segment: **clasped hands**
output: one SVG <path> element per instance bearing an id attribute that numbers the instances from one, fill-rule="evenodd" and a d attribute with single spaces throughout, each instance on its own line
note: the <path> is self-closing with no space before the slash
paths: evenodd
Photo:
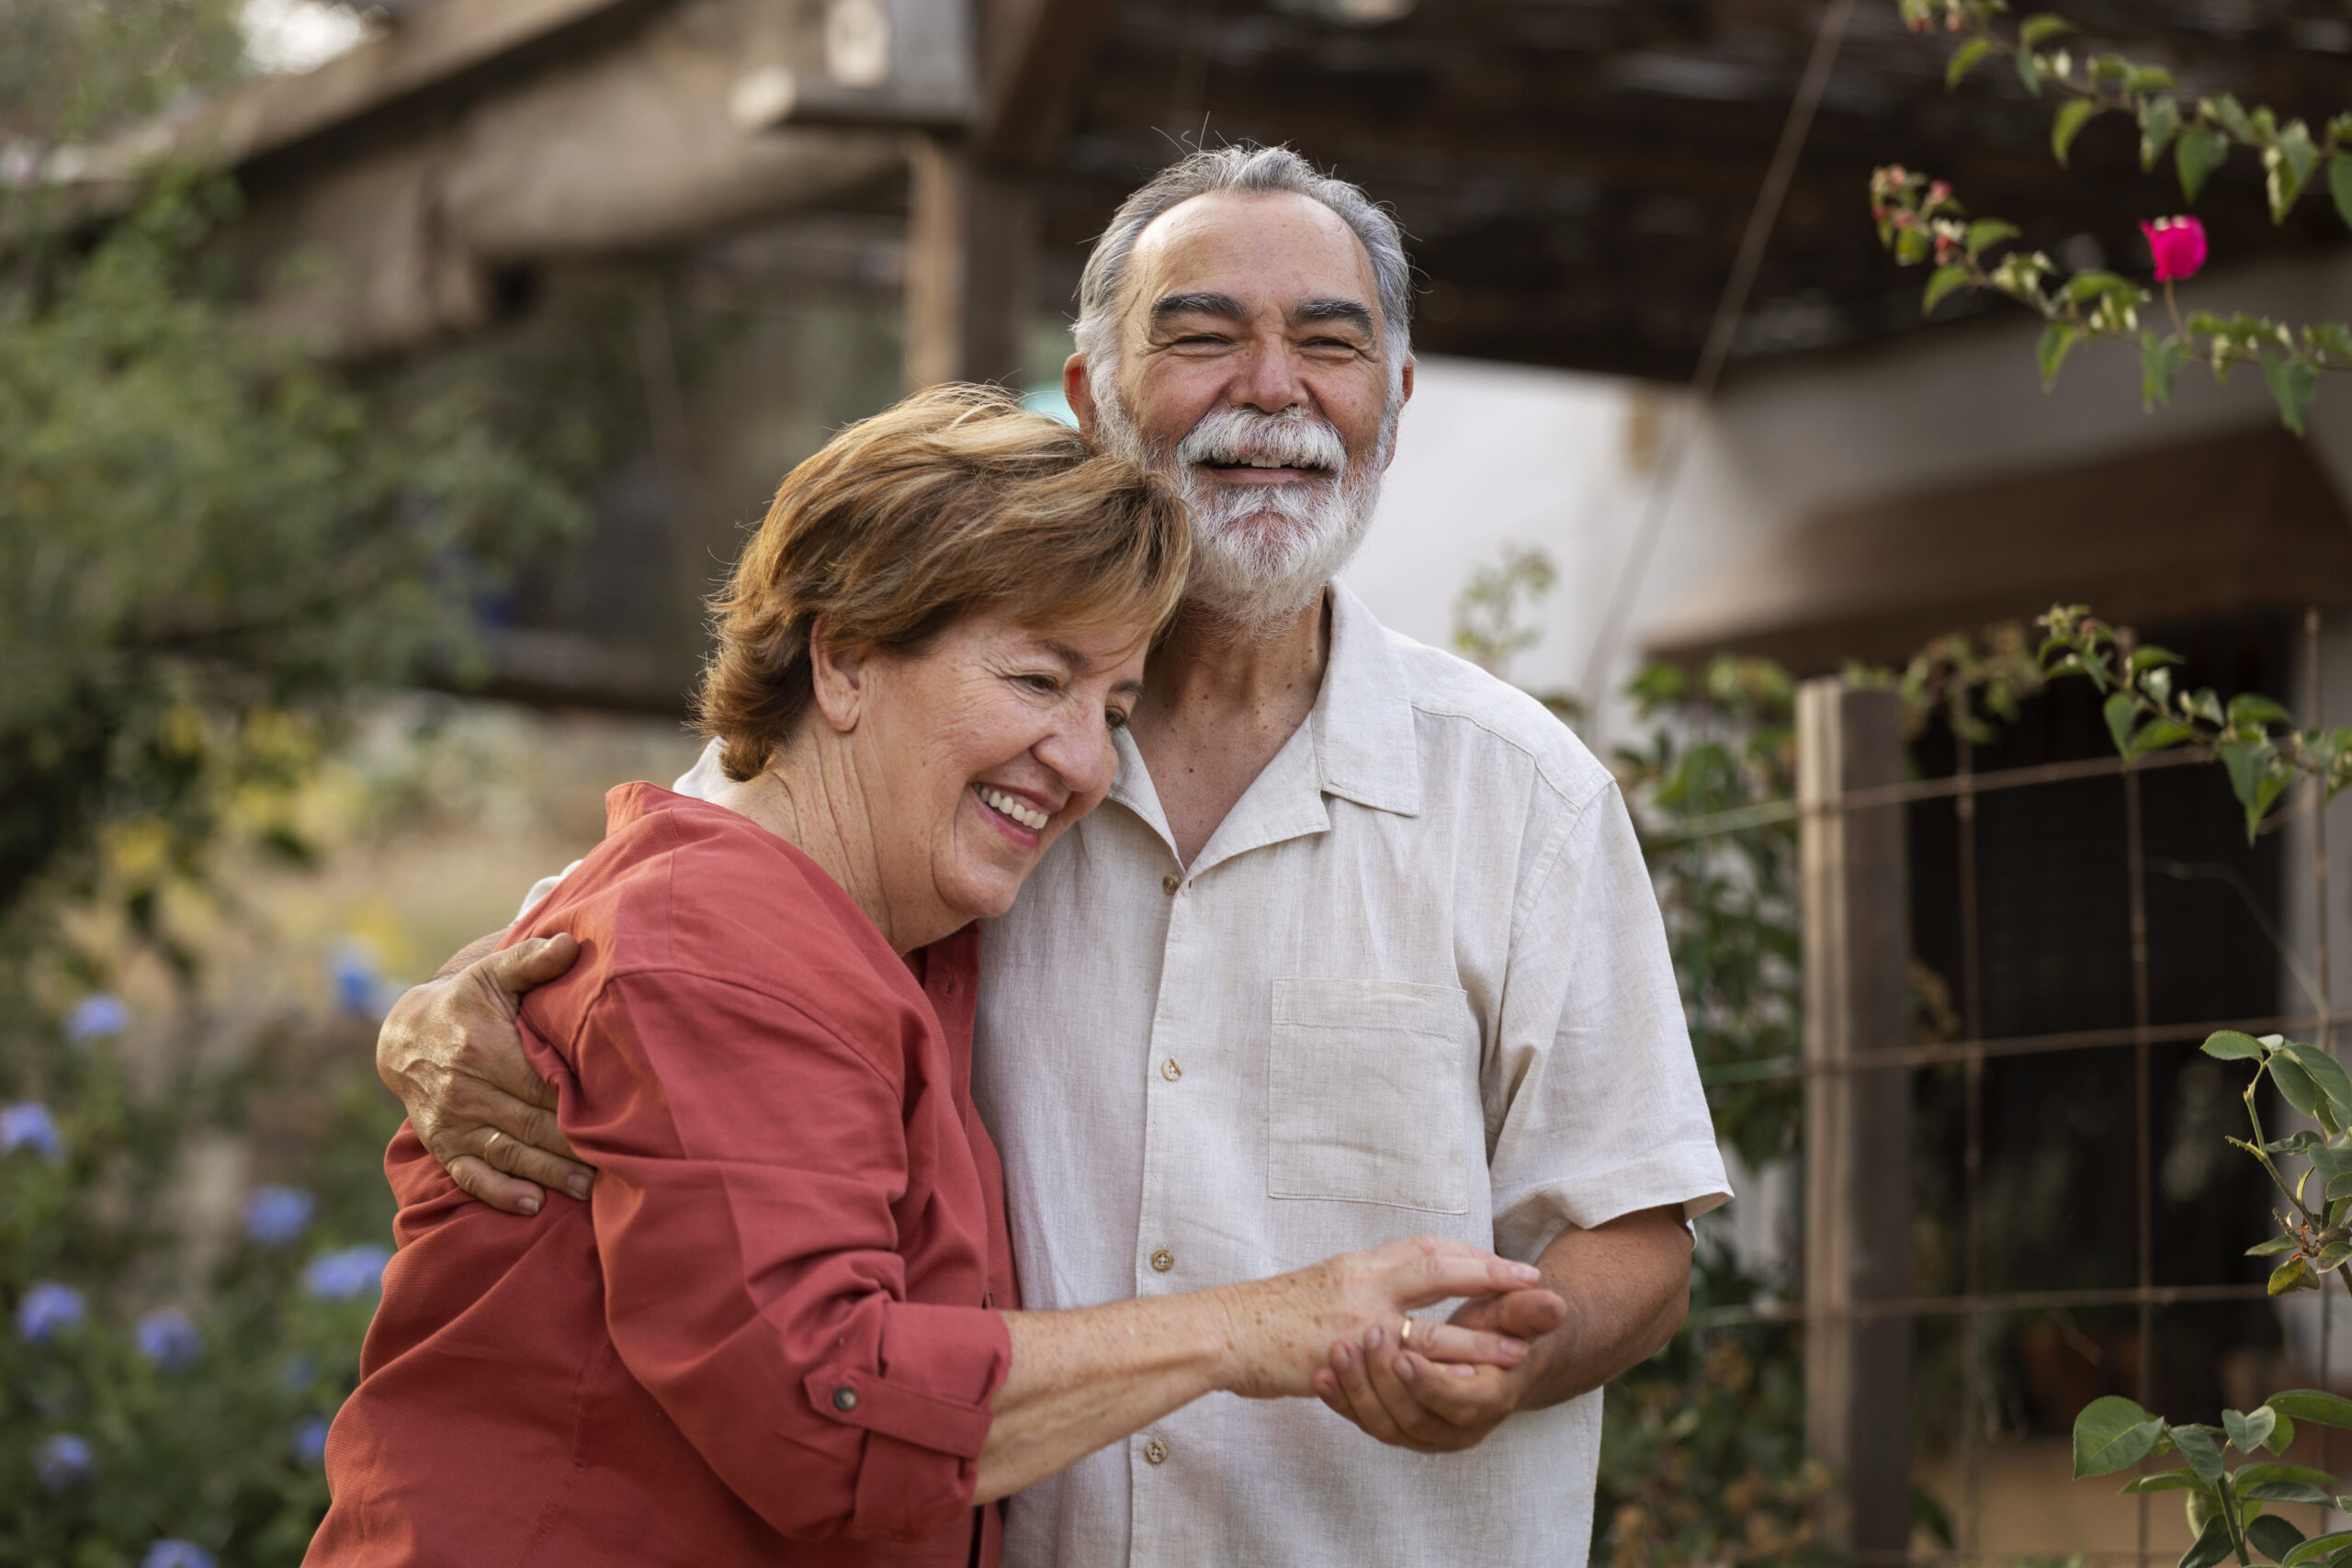
<path id="1" fill-rule="evenodd" d="M 548 1188 L 585 1200 L 596 1173 L 576 1159 L 556 1122 L 556 1091 L 529 1066 L 516 1025 L 523 993 L 568 971 L 578 953 L 577 942 L 562 935 L 486 953 L 402 996 L 385 1021 L 377 1047 L 379 1075 L 408 1109 L 411 1127 L 458 1186 L 471 1196 L 506 1213 L 536 1214 Z M 1330 1346 L 1327 1366 L 1312 1374 L 1313 1390 L 1327 1406 L 1382 1442 L 1430 1453 L 1471 1449 L 1521 1405 L 1546 1360 L 1547 1340 L 1568 1318 L 1566 1303 L 1552 1291 L 1532 1287 L 1467 1300 L 1443 1323 L 1414 1318 L 1408 1339 L 1400 1337 L 1406 1319 Z"/>

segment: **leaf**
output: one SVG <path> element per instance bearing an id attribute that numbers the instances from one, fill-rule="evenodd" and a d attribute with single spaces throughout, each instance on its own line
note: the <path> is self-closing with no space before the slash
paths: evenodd
<path id="1" fill-rule="evenodd" d="M 2132 736 L 2124 754 L 2127 761 L 2195 739 L 2194 731 L 2187 725 L 2176 719 L 2163 718 L 2149 722 Z"/>
<path id="2" fill-rule="evenodd" d="M 2067 165 L 2073 142 L 2086 125 L 2101 111 L 2098 100 L 2077 96 L 2064 103 L 2054 118 L 2051 146 L 2061 167 Z"/>
<path id="3" fill-rule="evenodd" d="M 2111 737 L 2119 753 L 2128 758 L 2130 754 L 2132 732 L 2140 721 L 2139 701 L 2128 693 L 2118 692 L 2109 697 L 2103 706 L 2103 714 Z"/>
<path id="4" fill-rule="evenodd" d="M 2110 1473 L 2130 1467 L 2152 1452 L 2165 1426 L 2132 1400 L 2109 1394 L 2094 1401 L 2078 1415 L 2073 1432 L 2075 1478 Z M 2218 1475 L 2219 1457 L 2216 1450 L 2212 1458 Z"/>
<path id="5" fill-rule="evenodd" d="M 2267 1444 L 2272 1454 L 2284 1454 L 2292 1445 L 2295 1439 L 2295 1426 L 2292 1420 L 2282 1413 L 2278 1416 L 2277 1422 Z"/>
<path id="6" fill-rule="evenodd" d="M 2306 434 L 2306 417 L 2309 404 L 2317 389 L 2318 370 L 2310 361 L 2300 357 L 2283 359 L 2265 355 L 2261 362 L 2265 377 L 2280 412 L 2282 422 L 2299 438 Z"/>
<path id="7" fill-rule="evenodd" d="M 2216 749 L 2223 763 L 2235 795 L 2247 813 L 2250 824 L 2257 823 L 2264 809 L 2263 792 L 2276 749 L 2269 740 L 2256 741 L 2224 740 Z"/>
<path id="8" fill-rule="evenodd" d="M 2060 16 L 2044 13 L 2028 17 L 2019 27 L 2018 40 L 2022 47 L 2031 49 L 2051 39 L 2078 31 L 2076 26 Z"/>
<path id="9" fill-rule="evenodd" d="M 2240 1489 L 2255 1484 L 2292 1483 L 2320 1487 L 2332 1487 L 2335 1480 L 2329 1472 L 2312 1468 L 2275 1463 L 2259 1463 L 2244 1466 L 2232 1476 L 2233 1483 Z M 2267 1407 L 2257 1407 L 2256 1414 L 2260 1415 Z"/>
<path id="10" fill-rule="evenodd" d="M 2245 1257 L 2268 1257 L 2293 1250 L 2298 1245 L 2297 1238 L 2282 1235 L 2247 1248 Z"/>
<path id="11" fill-rule="evenodd" d="M 2263 1046 L 2251 1036 L 2240 1032 L 2224 1030 L 2209 1034 L 2201 1048 L 2203 1053 L 2219 1060 L 2261 1060 L 2267 1054 Z"/>
<path id="12" fill-rule="evenodd" d="M 2172 398 L 2178 372 L 2187 358 L 2188 344 L 2177 337 L 2160 337 L 2152 331 L 2143 331 L 2141 339 L 2143 377 L 2143 407 L 2150 410 L 2167 405 Z"/>
<path id="13" fill-rule="evenodd" d="M 2352 1119 L 2352 1076 L 2330 1055 L 2312 1045 L 2290 1042 L 2281 1045 L 2280 1050 L 2301 1066 L 2335 1106 L 2339 1123 Z"/>
<path id="14" fill-rule="evenodd" d="M 2343 1531 L 2310 1538 L 2292 1550 L 2281 1562 L 2290 1568 L 2300 1568 L 2301 1564 L 2326 1555 L 2345 1546 L 2352 1546 L 2352 1531 Z"/>
<path id="15" fill-rule="evenodd" d="M 1964 248 L 1971 256 L 1974 256 L 1994 244 L 2018 237 L 2021 231 L 2013 224 L 1998 219 L 1984 219 L 1971 223 L 1965 231 Z"/>
<path id="16" fill-rule="evenodd" d="M 2273 1270 L 2267 1282 L 2267 1294 L 2275 1297 L 2307 1289 L 2315 1290 L 2320 1288 L 2320 1282 L 2308 1259 L 2299 1256 Z"/>
<path id="17" fill-rule="evenodd" d="M 2179 1560 L 2178 1568 L 2212 1568 L 2227 1560 L 2234 1551 L 2227 1525 L 2223 1519 L 2217 1516 L 2207 1519 L 2195 1542 Z"/>
<path id="18" fill-rule="evenodd" d="M 2282 1095 L 2298 1110 L 2308 1115 L 2316 1116 L 2322 1100 L 2321 1090 L 2308 1074 L 2290 1058 L 2274 1056 L 2269 1064 L 2269 1070 Z"/>
<path id="19" fill-rule="evenodd" d="M 2016 58 L 2016 69 L 2020 81 L 2030 94 L 2038 97 L 2041 91 L 2043 77 L 2041 61 L 2029 50 L 2020 50 Z"/>
<path id="20" fill-rule="evenodd" d="M 2200 1479 L 2212 1485 L 2221 1485 L 2223 1474 L 2223 1461 L 2221 1448 L 2211 1431 L 2200 1426 L 2188 1425 L 2169 1428 L 2170 1435 L 2181 1453 Z"/>
<path id="21" fill-rule="evenodd" d="M 2252 1457 L 2263 1447 L 2276 1422 L 2277 1413 L 2265 1406 L 2257 1406 L 2250 1416 L 2231 1409 L 2223 1412 L 2222 1424 L 2231 1444 L 2243 1454 Z M 2243 1483 L 2244 1475 L 2242 1472 L 2239 1480 Z"/>
<path id="22" fill-rule="evenodd" d="M 2177 100 L 2170 96 L 2152 96 L 2143 102 L 2140 116 L 2142 132 L 2141 153 L 2143 171 L 2151 171 L 2179 131 L 2180 118 Z"/>
<path id="23" fill-rule="evenodd" d="M 2276 141 L 2265 149 L 2265 164 L 2269 175 L 2267 188 L 2274 223 L 2281 222 L 2298 201 L 2318 156 L 2305 122 L 2296 118 L 2278 132 Z"/>
<path id="24" fill-rule="evenodd" d="M 2125 82 L 2126 91 L 2134 95 L 2150 94 L 2174 88 L 2177 80 L 2171 72 L 2158 67 L 2133 66 L 2130 70 Z"/>
<path id="25" fill-rule="evenodd" d="M 2176 150 L 2177 171 L 2186 201 L 2193 206 L 2209 177 L 2227 162 L 2230 147 L 2226 138 L 2200 124 L 2191 124 L 2180 130 Z"/>
<path id="26" fill-rule="evenodd" d="M 2260 694 L 2245 693 L 2231 699 L 2227 711 L 2227 722 L 2233 726 L 2278 723 L 2290 724 L 2294 722 L 2292 712 L 2275 700 Z"/>
<path id="27" fill-rule="evenodd" d="M 1969 269 L 1964 265 L 1953 265 L 1939 268 L 1930 278 L 1925 292 L 1922 310 L 1924 314 L 1932 313 L 1938 305 L 1952 292 L 1967 286 L 1971 280 Z"/>
<path id="28" fill-rule="evenodd" d="M 2305 1540 L 2303 1532 L 2281 1517 L 2275 1515 L 2265 1515 L 2247 1521 L 2245 1527 L 2247 1543 L 2275 1561 L 2281 1559 Z M 2320 1494 L 2317 1500 L 2324 1504 L 2326 1500 L 2324 1494 Z M 2309 1501 L 2312 1499 L 2298 1497 L 2293 1501 Z"/>
<path id="29" fill-rule="evenodd" d="M 2265 1405 L 2299 1421 L 2310 1421 L 2342 1429 L 2352 1429 L 2352 1401 L 2335 1393 L 2313 1390 L 2292 1390 L 2272 1395 L 2264 1402 Z"/>
<path id="30" fill-rule="evenodd" d="M 2065 359 L 2083 335 L 2083 329 L 2073 321 L 2053 321 L 2043 333 L 2038 345 L 2038 360 L 2045 391 L 2052 387 Z"/>
<path id="31" fill-rule="evenodd" d="M 2245 1483 L 2242 1471 L 2235 1485 L 2240 1496 L 2268 1502 L 2306 1504 L 2326 1506 L 2332 1504 L 2331 1495 L 2322 1488 L 2306 1483 L 2283 1481 Z M 2267 1553 L 2275 1558 L 2283 1555 L 2283 1550 L 2265 1548 Z"/>
<path id="32" fill-rule="evenodd" d="M 2150 1494 L 2165 1491 L 2188 1489 L 2201 1485 L 2191 1470 L 2177 1469 L 2152 1473 L 2138 1478 L 2120 1488 L 2120 1495 Z"/>
<path id="33" fill-rule="evenodd" d="M 2224 93 L 2200 102 L 2200 108 L 2206 116 L 2220 125 L 2232 137 L 2245 144 L 2256 144 L 2263 141 L 2245 112 L 2233 95 Z"/>
<path id="34" fill-rule="evenodd" d="M 1956 88 L 1983 60 L 1990 50 L 1990 40 L 1979 36 L 1965 42 L 1955 51 L 1947 66 L 1946 76 L 1948 90 Z"/>
<path id="35" fill-rule="evenodd" d="M 2330 159 L 2328 171 L 2331 192 L 2340 217 L 2348 226 L 2352 226 L 2352 152 L 2338 152 Z"/>
<path id="36" fill-rule="evenodd" d="M 1899 230 L 1895 242 L 1895 254 L 1899 264 L 1906 265 L 1917 265 L 1927 260 L 1933 248 L 1932 240 L 1927 230 L 1915 226 Z"/>

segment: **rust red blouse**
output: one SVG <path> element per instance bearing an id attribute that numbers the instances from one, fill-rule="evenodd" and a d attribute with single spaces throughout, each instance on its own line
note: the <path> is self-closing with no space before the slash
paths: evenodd
<path id="1" fill-rule="evenodd" d="M 997 1509 L 972 1506 L 978 1460 L 1009 1359 L 1008 1330 L 993 1305 L 1016 1306 L 998 1159 L 968 1095 L 977 942 L 970 930 L 902 962 L 845 893 L 800 852 L 734 813 L 637 783 L 608 795 L 608 838 L 507 941 L 569 930 L 583 949 L 571 972 L 525 998 L 522 1031 L 532 1063 L 558 1087 L 563 1132 L 601 1174 L 587 1205 L 555 1196 L 535 1218 L 510 1217 L 464 1197 L 405 1126 L 387 1152 L 399 1244 L 362 1356 L 362 1383 L 334 1421 L 325 1457 L 334 1501 L 307 1562 L 337 1564 L 917 1564 L 960 1568 L 996 1562 Z"/>

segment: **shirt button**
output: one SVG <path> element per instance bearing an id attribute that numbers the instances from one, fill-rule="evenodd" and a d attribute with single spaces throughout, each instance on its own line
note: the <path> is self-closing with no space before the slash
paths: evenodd
<path id="1" fill-rule="evenodd" d="M 1175 1261 L 1172 1252 L 1165 1247 L 1154 1252 L 1150 1257 L 1150 1265 L 1155 1271 L 1165 1273 L 1173 1269 Z"/>
<path id="2" fill-rule="evenodd" d="M 1160 1068 L 1161 1076 L 1168 1081 L 1174 1082 L 1182 1077 L 1182 1067 L 1173 1057 L 1164 1060 Z"/>
<path id="3" fill-rule="evenodd" d="M 1175 895 L 1179 890 L 1182 881 L 1179 874 L 1171 873 L 1163 876 L 1162 883 L 1163 892 L 1170 896 Z"/>
<path id="4" fill-rule="evenodd" d="M 1169 1450 L 1165 1442 L 1156 1437 L 1147 1440 L 1143 1449 L 1144 1456 L 1148 1463 L 1156 1466 L 1163 1464 L 1168 1457 Z"/>
<path id="5" fill-rule="evenodd" d="M 845 1413 L 854 1410 L 858 1403 L 858 1397 L 854 1390 L 846 1386 L 835 1389 L 831 1396 L 831 1403 L 836 1410 Z"/>

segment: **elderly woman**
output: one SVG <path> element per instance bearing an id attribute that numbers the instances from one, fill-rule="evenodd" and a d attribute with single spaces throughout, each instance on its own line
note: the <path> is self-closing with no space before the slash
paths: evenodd
<path id="1" fill-rule="evenodd" d="M 532 1065 L 559 1087 L 561 1132 L 602 1173 L 590 1201 L 517 1218 L 467 1200 L 407 1129 L 388 1152 L 401 1242 L 363 1357 L 363 1382 L 336 1420 L 326 1453 L 334 1504 L 310 1551 L 312 1563 L 992 1564 L 997 1499 L 1208 1393 L 1301 1397 L 1330 1345 L 1440 1299 L 1524 1289 L 1534 1272 L 1454 1242 L 1408 1241 L 1243 1286 L 1047 1314 L 1017 1312 L 998 1160 L 968 1096 L 977 919 L 1003 913 L 1046 844 L 1104 797 L 1116 770 L 1110 737 L 1136 698 L 1146 648 L 1180 600 L 1190 546 L 1182 505 L 1161 481 L 989 390 L 928 392 L 842 434 L 787 478 L 717 607 L 719 649 L 702 690 L 701 725 L 722 741 L 732 790 L 707 805 L 638 783 L 612 792 L 605 840 L 506 942 L 571 932 L 582 953 L 565 978 L 531 992 L 521 1016 Z M 1453 1328 L 1455 1359 L 1508 1360 L 1514 1347 Z"/>

